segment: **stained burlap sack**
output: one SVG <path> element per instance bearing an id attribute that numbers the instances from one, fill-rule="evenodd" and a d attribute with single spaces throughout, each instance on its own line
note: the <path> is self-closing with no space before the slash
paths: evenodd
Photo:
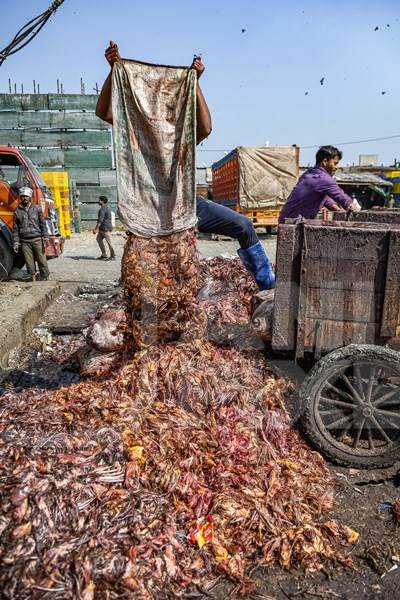
<path id="1" fill-rule="evenodd" d="M 194 226 L 196 221 L 195 192 L 196 73 L 188 68 L 153 65 L 123 59 L 113 66 L 112 91 L 113 129 L 118 191 L 118 210 L 120 219 L 133 234 L 144 237 L 159 236 L 187 230 Z"/>

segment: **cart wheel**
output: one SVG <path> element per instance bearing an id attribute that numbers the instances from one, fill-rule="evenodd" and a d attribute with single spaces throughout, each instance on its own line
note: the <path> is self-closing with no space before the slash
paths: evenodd
<path id="1" fill-rule="evenodd" d="M 390 466 L 400 459 L 400 353 L 387 348 L 369 345 L 351 345 L 332 352 L 317 363 L 308 374 L 300 390 L 302 417 L 302 424 L 309 439 L 323 455 L 337 463 L 358 468 L 380 468 Z"/>

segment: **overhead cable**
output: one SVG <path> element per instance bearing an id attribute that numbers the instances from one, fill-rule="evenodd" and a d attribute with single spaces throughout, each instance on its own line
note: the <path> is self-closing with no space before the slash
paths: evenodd
<path id="1" fill-rule="evenodd" d="M 393 139 L 400 138 L 400 134 L 396 134 L 396 135 L 381 137 L 365 139 L 361 140 L 341 142 L 332 144 L 334 146 L 340 146 L 357 144 L 364 143 L 382 141 Z M 320 144 L 321 145 L 300 146 L 301 149 L 307 149 L 318 148 L 322 145 Z"/>
<path id="2" fill-rule="evenodd" d="M 65 0 L 54 0 L 49 8 L 45 11 L 25 24 L 16 34 L 13 39 L 4 49 L 0 51 L 0 67 L 7 58 L 19 51 L 30 43 L 38 34 L 47 22 L 62 4 Z"/>
<path id="3" fill-rule="evenodd" d="M 353 141 L 349 141 L 336 143 L 331 144 L 334 146 L 340 147 L 340 146 L 357 144 L 373 142 L 383 141 L 400 138 L 400 134 L 396 134 L 396 135 L 365 139 Z M 229 152 L 229 149 L 197 149 L 198 152 Z M 312 149 L 322 147 L 322 143 L 318 145 L 302 146 L 298 146 L 301 149 Z M 293 146 L 296 146 L 294 143 Z"/>

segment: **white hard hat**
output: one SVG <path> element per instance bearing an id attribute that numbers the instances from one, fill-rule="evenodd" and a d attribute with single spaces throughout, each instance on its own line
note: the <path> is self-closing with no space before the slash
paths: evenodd
<path id="1" fill-rule="evenodd" d="M 19 191 L 19 196 L 27 196 L 31 198 L 33 195 L 33 190 L 29 187 L 21 187 Z"/>

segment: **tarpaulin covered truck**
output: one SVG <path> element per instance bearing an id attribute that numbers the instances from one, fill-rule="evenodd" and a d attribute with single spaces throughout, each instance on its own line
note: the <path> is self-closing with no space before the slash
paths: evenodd
<path id="1" fill-rule="evenodd" d="M 297 181 L 299 173 L 299 147 L 238 147 L 223 158 L 212 165 L 212 188 L 213 200 L 231 208 L 249 217 L 256 227 L 269 227 L 277 226 L 280 211 L 287 198 Z"/>

